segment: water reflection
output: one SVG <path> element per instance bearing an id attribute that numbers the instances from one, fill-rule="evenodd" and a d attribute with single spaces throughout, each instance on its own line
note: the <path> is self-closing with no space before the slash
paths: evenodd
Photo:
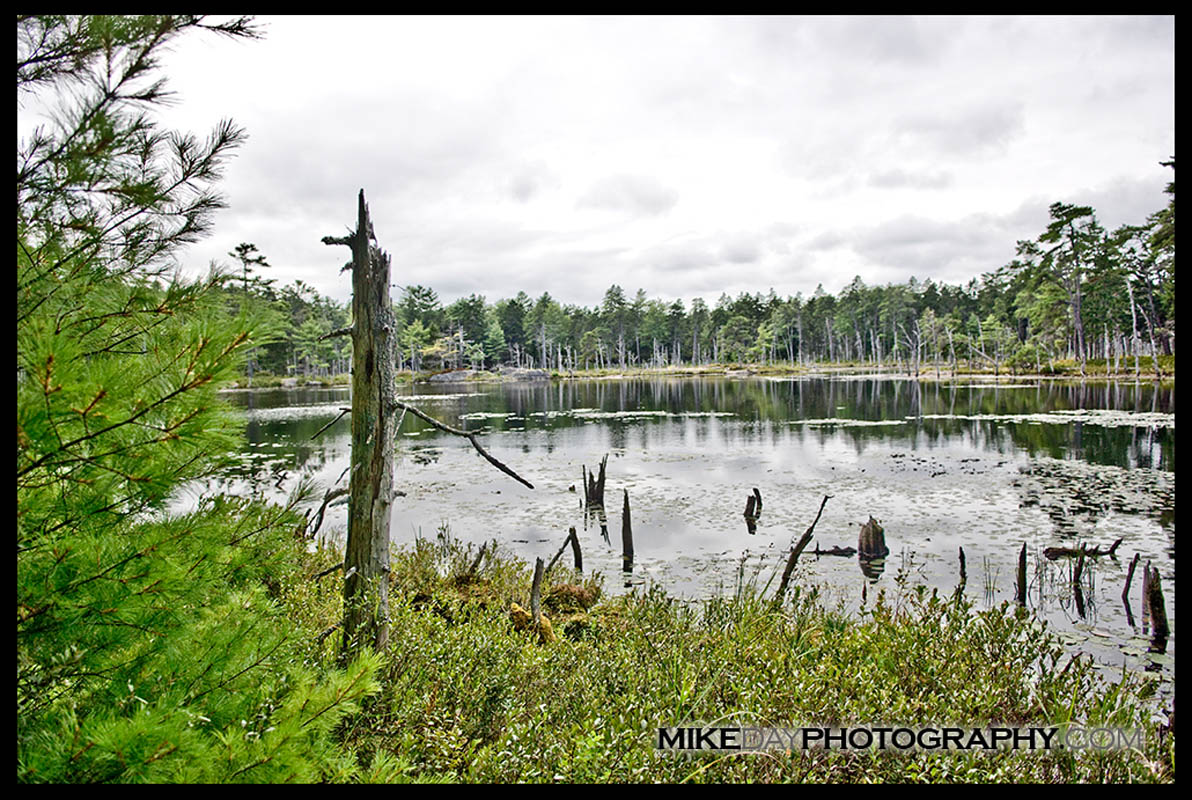
<path id="1" fill-rule="evenodd" d="M 1029 605 L 1087 647 L 1107 649 L 1106 662 L 1135 647 L 1134 614 L 1119 599 L 1126 567 L 1115 559 L 1090 560 L 1077 584 L 1070 563 L 1053 564 L 1039 555 L 1047 545 L 1102 544 L 1124 537 L 1121 554 L 1174 566 L 1174 388 L 1147 383 L 942 383 L 864 376 L 839 379 L 661 379 L 417 387 L 413 403 L 450 424 L 484 433 L 485 447 L 540 488 L 532 492 L 492 470 L 468 445 L 408 415 L 398 436 L 398 481 L 406 495 L 394 504 L 393 535 L 398 544 L 448 525 L 455 536 L 476 543 L 497 537 L 522 557 L 551 556 L 570 526 L 580 529 L 586 568 L 631 578 L 632 585 L 655 579 L 677 593 L 701 594 L 729 585 L 743 558 L 759 570 L 778 568 L 826 493 L 836 496 L 816 531 L 815 549 L 825 556 L 800 560 L 801 579 L 838 586 L 852 608 L 863 585 L 894 583 L 913 561 L 917 578 L 948 592 L 957 587 L 960 548 L 968 552 L 975 590 L 990 604 L 1015 597 L 1017 560 L 1024 540 L 1032 559 Z M 346 478 L 350 420 L 338 420 L 316 439 L 310 439 L 349 401 L 346 390 L 303 390 L 230 395 L 245 412 L 246 442 L 238 458 L 207 489 L 275 496 L 301 478 L 314 480 L 322 491 Z M 602 506 L 585 506 L 586 470 L 607 455 L 611 515 L 616 516 L 625 491 L 633 495 L 633 553 L 629 562 Z M 882 521 L 890 554 L 884 559 L 826 557 L 857 545 L 859 526 L 872 516 Z M 321 532 L 341 541 L 347 513 L 332 506 Z M 742 510 L 755 490 L 766 505 L 742 521 Z M 1175 621 L 1173 580 L 1164 584 Z M 1174 636 L 1164 647 L 1173 658 Z"/>

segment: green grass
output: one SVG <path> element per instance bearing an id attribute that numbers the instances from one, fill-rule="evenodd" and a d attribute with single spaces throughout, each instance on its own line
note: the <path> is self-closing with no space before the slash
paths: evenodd
<path id="1" fill-rule="evenodd" d="M 1135 360 L 1132 356 L 1120 358 L 1117 371 L 1113 371 L 1114 359 L 1090 359 L 1086 361 L 1086 375 L 1133 377 L 1135 369 Z M 1055 361 L 1055 374 L 1072 375 L 1079 375 L 1079 362 L 1074 359 L 1064 359 Z M 1161 372 L 1165 378 L 1175 377 L 1175 355 L 1159 355 L 1158 361 Z M 1152 379 L 1154 375 L 1154 362 L 1151 356 L 1143 356 L 1138 359 L 1141 379 Z"/>
<path id="2" fill-rule="evenodd" d="M 743 581 L 734 595 L 694 604 L 679 602 L 658 589 L 603 600 L 589 609 L 547 610 L 559 639 L 545 644 L 510 622 L 510 601 L 529 607 L 530 568 L 516 560 L 490 553 L 473 576 L 467 573 L 476 553 L 441 535 L 396 555 L 392 577 L 391 642 L 380 677 L 383 691 L 341 729 L 343 744 L 357 755 L 366 780 L 532 781 L 1064 782 L 1174 781 L 1174 733 L 1162 739 L 1152 722 L 1154 682 L 1128 674 L 1115 685 L 1100 678 L 1087 658 L 1068 657 L 1043 626 L 1011 605 L 978 612 L 968 601 L 912 589 L 851 614 L 823 607 L 816 590 L 796 585 L 780 607 L 753 582 Z M 963 753 L 882 755 L 831 752 L 684 757 L 658 755 L 653 748 L 658 728 L 697 722 L 777 726 L 845 724 L 1060 725 L 1065 723 L 1147 729 L 1146 749 L 1091 756 Z M 336 556 L 316 557 L 285 592 L 293 620 L 317 630 L 338 620 L 339 582 L 331 577 L 315 583 L 308 578 Z M 555 567 L 547 584 L 581 584 L 594 596 L 600 580 Z M 336 636 L 329 636 L 316 657 L 333 658 Z"/>

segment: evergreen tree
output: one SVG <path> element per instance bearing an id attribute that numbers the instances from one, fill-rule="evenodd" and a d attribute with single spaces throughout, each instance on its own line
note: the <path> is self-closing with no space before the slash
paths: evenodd
<path id="1" fill-rule="evenodd" d="M 236 431 L 214 396 L 217 383 L 232 376 L 253 327 L 244 313 L 231 325 L 220 309 L 220 275 L 194 284 L 169 276 L 176 252 L 206 231 L 221 201 L 213 188 L 222 164 L 245 135 L 224 121 L 207 140 L 161 131 L 147 113 L 164 92 L 154 73 L 160 51 L 187 29 L 205 29 L 240 38 L 256 35 L 247 19 L 214 26 L 194 16 L 98 17 L 18 16 L 18 103 L 37 99 L 56 108 L 52 123 L 18 142 L 17 268 L 18 448 L 17 463 L 17 776 L 20 781 L 64 782 L 317 780 L 353 767 L 330 739 L 331 728 L 374 686 L 375 656 L 318 677 L 302 662 L 310 638 L 287 621 L 269 594 L 289 578 L 296 552 L 294 512 L 234 498 L 205 498 L 189 514 L 168 513 L 165 502 L 179 483 L 209 473 Z"/>

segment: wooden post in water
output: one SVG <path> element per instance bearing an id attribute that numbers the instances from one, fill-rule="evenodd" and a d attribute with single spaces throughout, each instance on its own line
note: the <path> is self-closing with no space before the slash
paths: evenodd
<path id="1" fill-rule="evenodd" d="M 959 566 L 960 578 L 957 591 L 963 593 L 967 582 L 966 563 L 966 559 L 963 547 L 959 547 Z"/>
<path id="2" fill-rule="evenodd" d="M 606 475 L 606 469 L 608 458 L 608 453 L 602 459 L 600 464 L 598 477 L 595 484 L 595 495 L 594 502 L 602 507 L 605 505 L 604 495 Z"/>
<path id="3" fill-rule="evenodd" d="M 1025 606 L 1027 598 L 1027 585 L 1026 572 L 1027 550 L 1027 544 L 1024 542 L 1020 551 L 1017 568 L 1016 592 L 1016 599 L 1019 604 Z"/>
<path id="4" fill-rule="evenodd" d="M 589 507 L 596 506 L 604 507 L 604 493 L 608 455 L 606 454 L 600 462 L 598 475 L 596 470 L 588 472 L 585 465 L 581 465 L 584 476 L 585 505 Z"/>
<path id="5" fill-rule="evenodd" d="M 582 555 L 578 538 L 577 532 L 575 527 L 570 527 L 570 540 L 573 552 L 574 560 L 574 567 L 577 572 L 583 572 L 583 566 Z"/>
<path id="6" fill-rule="evenodd" d="M 760 516 L 762 506 L 760 493 L 755 487 L 752 494 L 748 495 L 745 508 L 744 515 L 747 525 L 747 533 L 756 535 L 757 527 L 756 523 Z"/>
<path id="7" fill-rule="evenodd" d="M 1165 603 L 1162 591 L 1159 571 L 1156 566 L 1151 572 L 1151 576 L 1147 583 L 1147 606 L 1149 607 L 1152 621 L 1152 652 L 1165 652 L 1169 631 L 1168 621 L 1165 609 Z"/>
<path id="8" fill-rule="evenodd" d="M 630 572 L 632 569 L 634 554 L 629 499 L 627 490 L 624 490 L 624 497 L 622 517 L 623 568 L 623 571 Z"/>
<path id="9" fill-rule="evenodd" d="M 1125 584 L 1122 591 L 1122 600 L 1129 606 L 1129 601 L 1128 597 L 1130 588 L 1135 571 L 1140 558 L 1140 554 L 1136 553 L 1129 566 Z"/>
<path id="10" fill-rule="evenodd" d="M 1150 597 L 1150 583 L 1152 578 L 1151 571 L 1151 563 L 1149 559 L 1144 565 L 1142 576 L 1142 625 L 1144 634 L 1149 632 L 1151 620 Z"/>
<path id="11" fill-rule="evenodd" d="M 1074 569 L 1074 578 L 1073 582 L 1074 590 L 1074 597 L 1078 613 L 1081 618 L 1085 618 L 1085 607 L 1083 591 L 1081 584 L 1081 578 L 1083 571 L 1085 559 L 1085 552 L 1082 550 L 1078 556 Z"/>
<path id="12" fill-rule="evenodd" d="M 342 333 L 353 338 L 350 494 L 345 558 L 344 609 L 342 661 L 349 661 L 364 644 L 382 650 L 388 642 L 388 578 L 390 567 L 390 510 L 393 493 L 393 430 L 391 397 L 395 387 L 394 322 L 390 297 L 390 257 L 373 244 L 375 240 L 363 189 L 358 195 L 358 217 L 356 231 L 345 237 L 323 237 L 324 244 L 350 246 L 352 253 L 353 325 Z"/>

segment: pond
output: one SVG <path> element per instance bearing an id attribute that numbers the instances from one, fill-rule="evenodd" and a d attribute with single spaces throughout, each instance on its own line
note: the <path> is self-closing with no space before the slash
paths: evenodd
<path id="1" fill-rule="evenodd" d="M 1169 692 L 1174 676 L 1174 633 L 1163 653 L 1150 653 L 1141 615 L 1141 565 L 1134 577 L 1128 606 L 1120 597 L 1134 553 L 1159 568 L 1172 631 L 1175 627 L 1174 545 L 1175 387 L 1145 383 L 1070 383 L 1041 380 L 917 382 L 894 376 L 867 375 L 846 377 L 629 379 L 405 386 L 402 398 L 451 425 L 484 432 L 485 448 L 535 485 L 532 491 L 494 469 L 463 438 L 448 436 L 407 414 L 399 431 L 392 534 L 396 546 L 445 531 L 467 543 L 498 539 L 505 551 L 550 560 L 573 525 L 578 530 L 586 569 L 603 572 L 609 592 L 657 581 L 674 595 L 695 598 L 734 590 L 740 581 L 776 582 L 789 548 L 810 525 L 824 496 L 831 495 L 794 580 L 824 586 L 831 601 L 851 610 L 885 590 L 890 598 L 918 584 L 950 593 L 958 584 L 960 547 L 967 561 L 966 593 L 985 606 L 1014 598 L 1018 553 L 1028 545 L 1028 605 L 1053 625 L 1070 648 L 1092 654 L 1111 678 L 1126 668 L 1160 673 Z M 246 416 L 247 436 L 238 464 L 203 490 L 281 497 L 303 477 L 325 488 L 340 479 L 349 460 L 349 420 L 345 417 L 311 440 L 350 401 L 347 389 L 298 389 L 227 394 Z M 890 554 L 883 562 L 814 554 L 815 548 L 856 547 L 860 525 L 872 516 L 881 522 Z M 582 469 L 594 469 L 607 453 L 607 527 L 583 511 Z M 1087 559 L 1078 599 L 1073 587 L 1074 558 L 1044 558 L 1045 547 L 1108 546 L 1121 537 L 1116 555 Z M 635 552 L 632 572 L 622 572 L 621 511 L 625 491 L 630 496 Z M 331 507 L 318 535 L 342 544 L 347 509 Z M 748 495 L 758 488 L 764 508 L 754 527 L 743 517 Z"/>

